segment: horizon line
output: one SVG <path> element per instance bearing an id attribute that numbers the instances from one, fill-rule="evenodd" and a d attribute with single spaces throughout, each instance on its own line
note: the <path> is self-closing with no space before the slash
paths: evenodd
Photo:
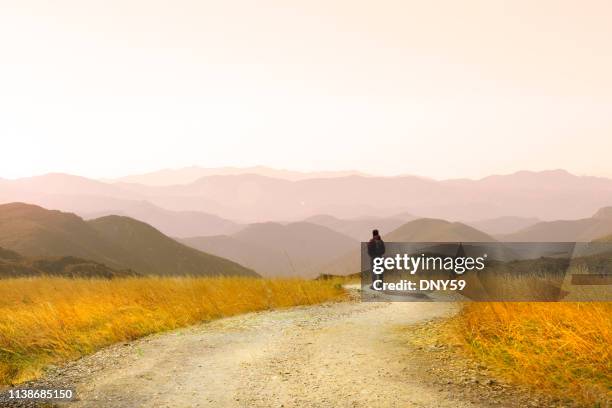
<path id="1" fill-rule="evenodd" d="M 75 177 L 102 182 L 108 184 L 125 183 L 149 185 L 145 183 L 132 182 L 123 180 L 128 178 L 149 176 L 163 172 L 176 172 L 190 169 L 211 170 L 230 170 L 245 171 L 232 174 L 216 174 L 204 175 L 186 183 L 173 183 L 177 184 L 189 184 L 206 177 L 230 177 L 250 175 L 265 178 L 289 181 L 291 182 L 316 179 L 357 177 L 366 178 L 399 178 L 408 177 L 438 182 L 457 181 L 463 180 L 468 181 L 481 181 L 493 177 L 500 177 L 511 176 L 523 173 L 539 174 L 548 173 L 562 173 L 577 177 L 582 177 L 612 180 L 612 177 L 601 176 L 586 174 L 577 174 L 562 168 L 538 170 L 523 169 L 505 173 L 495 173 L 477 178 L 466 177 L 446 178 L 437 178 L 415 174 L 405 173 L 390 175 L 369 173 L 358 170 L 343 169 L 333 170 L 296 170 L 262 165 L 248 166 L 230 166 L 208 167 L 195 165 L 173 168 L 169 167 L 147 172 L 129 174 L 117 177 L 93 177 L 62 171 L 53 171 L 26 176 L 9 178 L 0 176 L 0 180 L 13 181 L 51 176 L 64 176 Z M 292 173 L 306 176 L 302 178 L 294 180 L 287 178 L 259 174 L 250 170 L 256 169 Z M 330 177 L 320 177 L 328 173 Z M 174 185 L 172 184 L 158 184 L 161 185 Z M 337 176 L 331 175 L 338 172 Z"/>

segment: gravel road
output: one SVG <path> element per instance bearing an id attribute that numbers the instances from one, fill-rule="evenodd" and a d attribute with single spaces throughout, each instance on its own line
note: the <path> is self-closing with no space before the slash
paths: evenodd
<path id="1" fill-rule="evenodd" d="M 458 366 L 451 355 L 440 353 L 442 346 L 415 347 L 405 336 L 414 332 L 409 328 L 452 315 L 458 308 L 450 303 L 363 303 L 354 301 L 254 313 L 219 320 L 186 329 L 152 336 L 130 343 L 116 345 L 50 372 L 40 383 L 47 386 L 76 385 L 79 400 L 65 405 L 72 408 L 87 407 L 105 408 L 162 407 L 444 407 L 545 406 L 536 400 L 519 398 L 491 380 L 479 381 L 463 366 Z M 454 372 L 444 372 L 450 366 Z"/>

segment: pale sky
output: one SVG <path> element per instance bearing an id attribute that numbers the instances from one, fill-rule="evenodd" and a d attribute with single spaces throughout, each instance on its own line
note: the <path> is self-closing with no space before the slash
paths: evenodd
<path id="1" fill-rule="evenodd" d="M 340 1 L 322 0 L 286 1 L 188 1 L 184 0 L 56 1 L 0 0 L 0 177 L 12 178 L 51 172 L 65 172 L 92 177 L 112 177 L 170 167 L 197 165 L 208 167 L 264 165 L 297 170 L 328 170 L 351 169 L 377 174 L 414 174 L 436 178 L 479 177 L 524 169 L 535 170 L 563 168 L 574 173 L 612 177 L 612 1 L 454 1 Z"/>

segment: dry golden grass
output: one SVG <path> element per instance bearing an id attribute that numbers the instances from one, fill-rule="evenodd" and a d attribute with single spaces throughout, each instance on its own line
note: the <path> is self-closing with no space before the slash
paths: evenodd
<path id="1" fill-rule="evenodd" d="M 343 298 L 344 292 L 338 283 L 332 280 L 322 281 L 308 281 L 295 279 L 271 280 L 247 278 L 156 278 L 152 277 L 105 280 L 50 278 L 16 279 L 0 280 L 0 384 L 17 383 L 37 377 L 46 365 L 76 358 L 116 342 L 131 340 L 145 335 L 246 312 L 311 304 Z"/>
<path id="2" fill-rule="evenodd" d="M 612 303 L 473 303 L 467 305 L 459 316 L 457 328 L 476 356 L 515 381 L 540 389 L 561 398 L 571 399 L 587 406 L 604 407 L 611 403 L 612 377 Z"/>

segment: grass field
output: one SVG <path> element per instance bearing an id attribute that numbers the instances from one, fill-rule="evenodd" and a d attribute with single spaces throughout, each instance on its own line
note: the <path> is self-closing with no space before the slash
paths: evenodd
<path id="1" fill-rule="evenodd" d="M 271 280 L 248 278 L 156 278 L 150 277 L 103 280 L 48 278 L 14 279 L 0 280 L 0 384 L 18 383 L 38 377 L 45 366 L 76 358 L 116 342 L 130 340 L 150 334 L 245 312 L 312 304 L 340 299 L 345 295 L 336 280 L 307 281 L 295 279 Z"/>
<path id="2" fill-rule="evenodd" d="M 513 380 L 544 391 L 560 398 L 570 399 L 591 407 L 605 407 L 612 402 L 612 303 L 473 303 L 467 305 L 457 319 L 457 328 L 460 335 L 467 343 L 470 349 L 477 357 Z"/>

